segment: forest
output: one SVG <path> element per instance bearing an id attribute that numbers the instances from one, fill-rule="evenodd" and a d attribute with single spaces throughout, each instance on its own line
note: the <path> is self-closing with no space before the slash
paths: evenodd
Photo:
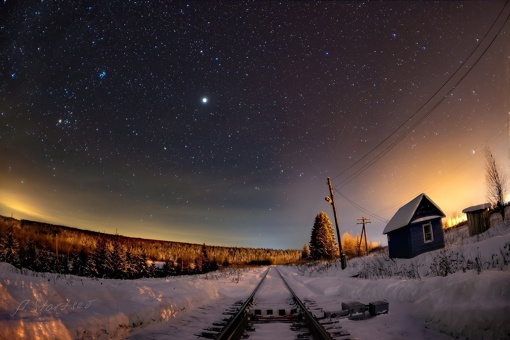
<path id="1" fill-rule="evenodd" d="M 100 278 L 133 279 L 144 277 L 163 277 L 175 275 L 197 274 L 204 273 L 224 267 L 235 266 L 282 264 L 295 263 L 302 258 L 302 250 L 281 250 L 253 248 L 227 247 L 127 237 L 117 234 L 109 234 L 27 220 L 19 220 L 8 217 L 0 216 L 0 262 L 7 262 L 22 270 L 29 270 L 37 272 L 50 272 Z"/>

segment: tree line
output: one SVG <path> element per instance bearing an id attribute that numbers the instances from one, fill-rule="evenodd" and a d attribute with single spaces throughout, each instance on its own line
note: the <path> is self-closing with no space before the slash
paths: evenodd
<path id="1" fill-rule="evenodd" d="M 302 259 L 309 260 L 333 259 L 339 256 L 339 249 L 332 223 L 326 212 L 320 212 L 315 218 L 311 233 L 310 241 L 309 244 L 305 244 L 302 251 Z M 379 247 L 378 244 L 367 242 L 368 250 L 364 242 L 360 242 L 360 235 L 353 236 L 353 235 L 347 232 L 341 235 L 342 246 L 342 250 L 347 257 L 351 258 L 360 256 L 360 254 L 365 254 Z"/>
<path id="2" fill-rule="evenodd" d="M 127 237 L 116 234 L 108 234 L 26 220 L 19 220 L 0 216 L 0 261 L 10 263 L 16 267 L 42 272 L 51 272 L 101 278 L 132 279 L 144 277 L 164 277 L 174 275 L 195 274 L 204 273 L 233 265 L 264 265 L 293 263 L 301 259 L 301 250 L 280 250 L 257 248 L 225 247 Z"/>

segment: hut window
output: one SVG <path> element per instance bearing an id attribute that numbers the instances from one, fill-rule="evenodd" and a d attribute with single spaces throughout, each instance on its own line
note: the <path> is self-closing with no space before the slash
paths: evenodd
<path id="1" fill-rule="evenodd" d="M 431 242 L 433 241 L 433 237 L 432 224 L 429 222 L 428 224 L 424 224 L 423 226 L 423 230 L 424 242 L 427 243 Z"/>

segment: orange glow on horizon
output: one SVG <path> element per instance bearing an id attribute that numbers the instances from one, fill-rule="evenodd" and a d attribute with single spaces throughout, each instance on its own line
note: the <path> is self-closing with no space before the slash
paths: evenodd
<path id="1" fill-rule="evenodd" d="M 463 222 L 467 221 L 467 215 L 465 214 L 461 214 L 463 215 L 459 215 L 452 217 L 450 217 L 447 219 L 446 226 L 448 228 L 455 226 Z"/>
<path id="2" fill-rule="evenodd" d="M 44 217 L 44 214 L 38 213 L 28 204 L 24 198 L 19 196 L 15 196 L 13 193 L 1 192 L 2 199 L 0 202 L 0 206 L 3 205 L 7 211 L 11 211 L 11 215 L 17 213 L 25 216 L 32 217 Z"/>

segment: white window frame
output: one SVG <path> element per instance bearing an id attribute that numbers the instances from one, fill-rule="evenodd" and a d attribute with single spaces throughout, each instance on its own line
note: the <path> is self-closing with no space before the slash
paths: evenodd
<path id="1" fill-rule="evenodd" d="M 430 221 L 429 223 L 425 224 L 422 225 L 423 235 L 424 244 L 425 243 L 429 243 L 434 241 L 434 238 L 432 224 Z M 426 228 L 429 227 L 430 229 L 430 238 L 428 241 L 427 238 Z"/>

